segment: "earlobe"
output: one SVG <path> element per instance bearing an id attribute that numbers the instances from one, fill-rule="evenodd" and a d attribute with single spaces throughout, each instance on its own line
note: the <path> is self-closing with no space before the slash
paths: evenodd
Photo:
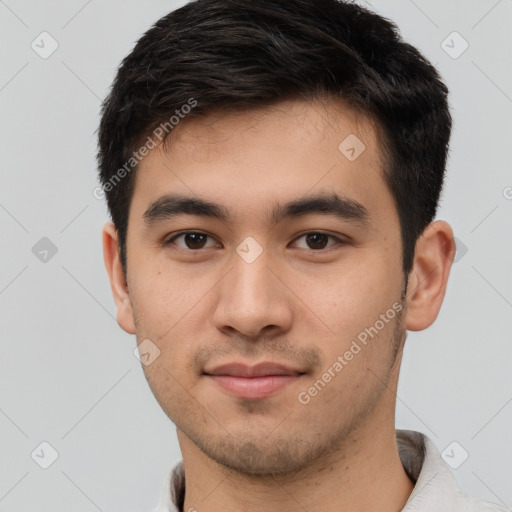
<path id="1" fill-rule="evenodd" d="M 107 223 L 104 227 L 102 232 L 103 252 L 105 266 L 110 280 L 111 288 L 117 311 L 117 321 L 121 328 L 130 334 L 135 334 L 135 327 L 133 313 L 129 293 L 128 286 L 125 280 L 122 264 L 120 259 L 118 241 L 118 233 L 113 223 Z"/>
<path id="2" fill-rule="evenodd" d="M 406 329 L 416 331 L 425 329 L 431 325 L 437 317 L 445 295 L 448 279 L 456 249 L 452 230 L 449 224 L 443 221 L 436 221 L 429 224 L 417 241 L 413 266 L 409 278 L 409 283 L 407 295 L 407 312 L 405 320 Z"/>

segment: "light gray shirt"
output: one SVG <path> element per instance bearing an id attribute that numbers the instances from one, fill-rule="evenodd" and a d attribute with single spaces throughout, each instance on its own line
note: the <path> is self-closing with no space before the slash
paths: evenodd
<path id="1" fill-rule="evenodd" d="M 510 512 L 505 508 L 473 497 L 459 490 L 450 469 L 431 440 L 425 435 L 418 432 L 406 430 L 396 430 L 396 435 L 400 458 L 406 472 L 415 484 L 414 489 L 401 512 Z M 185 492 L 185 479 L 183 462 L 179 461 L 169 472 L 165 479 L 163 489 L 158 506 L 154 512 L 183 512 L 183 503 Z"/>

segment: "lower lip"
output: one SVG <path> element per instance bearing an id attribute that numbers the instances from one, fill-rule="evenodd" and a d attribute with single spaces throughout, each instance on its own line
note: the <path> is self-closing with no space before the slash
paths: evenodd
<path id="1" fill-rule="evenodd" d="M 241 398 L 254 399 L 264 398 L 272 395 L 298 379 L 300 375 L 279 375 L 256 377 L 238 377 L 226 375 L 209 375 L 217 384 L 227 391 Z"/>

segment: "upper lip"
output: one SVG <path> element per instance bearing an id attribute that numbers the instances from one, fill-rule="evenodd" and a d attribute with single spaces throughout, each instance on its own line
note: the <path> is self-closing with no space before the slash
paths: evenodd
<path id="1" fill-rule="evenodd" d="M 302 375 L 304 372 L 291 368 L 281 364 L 269 362 L 263 362 L 252 366 L 240 363 L 231 363 L 218 366 L 205 372 L 208 375 L 225 375 L 237 377 L 257 377 L 277 375 Z"/>

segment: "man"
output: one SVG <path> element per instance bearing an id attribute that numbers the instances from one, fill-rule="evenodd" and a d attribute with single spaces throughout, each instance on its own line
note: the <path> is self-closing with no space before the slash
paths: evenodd
<path id="1" fill-rule="evenodd" d="M 330 0 L 196 0 L 161 19 L 139 41 L 122 64 L 103 108 L 99 136 L 99 172 L 113 221 L 103 231 L 104 254 L 121 328 L 136 335 L 146 378 L 159 404 L 175 425 L 183 458 L 166 479 L 158 511 L 220 512 L 229 511 L 434 511 L 504 510 L 461 493 L 432 442 L 423 434 L 395 429 L 396 392 L 406 330 L 423 330 L 435 321 L 442 303 L 455 250 L 452 230 L 446 222 L 433 220 L 443 183 L 451 125 L 446 88 L 435 69 L 414 48 L 402 41 L 393 23 L 353 3 Z"/>

